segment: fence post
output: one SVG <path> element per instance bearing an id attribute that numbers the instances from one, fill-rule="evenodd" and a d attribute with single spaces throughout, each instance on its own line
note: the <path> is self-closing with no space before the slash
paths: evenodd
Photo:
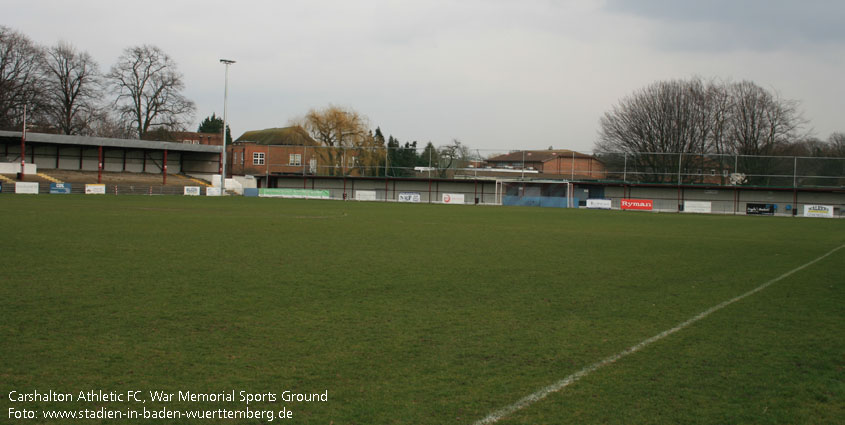
<path id="1" fill-rule="evenodd" d="M 167 162 L 168 150 L 164 148 L 163 155 L 163 165 L 162 167 L 163 181 L 162 185 L 166 185 L 167 181 Z"/>
<path id="2" fill-rule="evenodd" d="M 738 155 L 735 155 L 735 164 L 733 172 L 736 173 L 738 173 Z"/>
<path id="3" fill-rule="evenodd" d="M 99 146 L 98 147 L 98 184 L 103 182 L 102 181 L 103 163 L 104 159 L 103 158 L 103 146 L 101 145 Z M 21 170 L 23 174 L 23 169 Z M 23 163 L 22 162 L 22 166 L 23 168 Z"/>
<path id="4" fill-rule="evenodd" d="M 433 145 L 432 144 L 432 149 L 429 149 L 429 158 L 428 171 L 428 175 L 429 179 L 431 178 L 431 174 L 432 158 Z M 430 181 L 429 183 L 429 199 L 430 197 Z"/>
<path id="5" fill-rule="evenodd" d="M 623 183 L 625 183 L 627 182 L 626 178 L 627 176 L 627 152 L 625 152 L 624 155 L 624 159 L 623 178 Z"/>
<path id="6" fill-rule="evenodd" d="M 521 175 L 521 179 L 524 180 L 525 176 L 525 150 L 523 150 L 522 153 L 522 158 Z"/>
<path id="7" fill-rule="evenodd" d="M 680 187 L 681 183 L 681 178 L 682 160 L 682 153 L 679 153 L 679 157 L 678 176 L 678 184 Z"/>

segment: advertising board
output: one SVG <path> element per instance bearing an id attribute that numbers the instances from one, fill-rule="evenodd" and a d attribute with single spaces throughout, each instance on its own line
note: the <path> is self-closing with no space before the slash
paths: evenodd
<path id="1" fill-rule="evenodd" d="M 206 190 L 206 196 L 221 196 L 221 191 L 219 187 L 207 187 Z"/>
<path id="2" fill-rule="evenodd" d="M 587 209 L 606 209 L 608 210 L 612 208 L 611 200 L 607 199 L 587 199 L 586 204 Z"/>
<path id="3" fill-rule="evenodd" d="M 684 212 L 689 213 L 704 213 L 708 214 L 712 212 L 712 203 L 709 201 L 684 201 Z"/>
<path id="4" fill-rule="evenodd" d="M 106 192 L 106 185 L 104 184 L 86 184 L 85 187 L 85 194 L 105 194 Z"/>
<path id="5" fill-rule="evenodd" d="M 833 206 L 825 205 L 804 205 L 804 217 L 813 217 L 834 218 L 834 210 Z"/>
<path id="6" fill-rule="evenodd" d="M 751 203 L 746 203 L 746 215 L 763 215 L 772 216 L 775 214 L 776 206 L 775 204 Z"/>
<path id="7" fill-rule="evenodd" d="M 443 193 L 442 196 L 442 202 L 446 204 L 463 204 L 465 200 L 464 194 L 453 194 Z"/>
<path id="8" fill-rule="evenodd" d="M 72 185 L 68 183 L 50 183 L 50 194 L 70 194 Z"/>
<path id="9" fill-rule="evenodd" d="M 291 198 L 314 199 L 330 199 L 330 190 L 292 189 L 267 188 L 265 189 L 259 189 L 259 197 L 270 197 Z"/>
<path id="10" fill-rule="evenodd" d="M 417 203 L 421 202 L 421 197 L 420 193 L 414 192 L 401 192 L 398 196 L 398 202 L 408 202 Z"/>
<path id="11" fill-rule="evenodd" d="M 38 194 L 39 188 L 39 184 L 36 182 L 15 182 L 15 194 Z"/>
<path id="12" fill-rule="evenodd" d="M 649 211 L 653 209 L 653 201 L 649 199 L 650 200 L 636 199 L 622 199 L 620 203 L 621 209 L 626 210 L 642 210 Z"/>
<path id="13" fill-rule="evenodd" d="M 375 191 L 365 190 L 355 190 L 355 200 L 364 201 L 377 201 L 377 196 Z"/>
<path id="14" fill-rule="evenodd" d="M 201 188 L 198 186 L 185 186 L 183 191 L 183 195 L 188 196 L 200 196 L 201 194 Z"/>

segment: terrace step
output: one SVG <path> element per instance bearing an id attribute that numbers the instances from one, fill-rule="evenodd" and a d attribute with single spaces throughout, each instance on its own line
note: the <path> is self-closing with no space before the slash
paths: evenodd
<path id="1" fill-rule="evenodd" d="M 36 175 L 44 179 L 54 183 L 64 183 L 64 182 L 60 180 L 50 176 L 44 173 L 40 173 L 40 172 Z"/>
<path id="2" fill-rule="evenodd" d="M 197 183 L 206 187 L 212 187 L 211 183 L 183 174 L 178 174 L 181 176 L 187 179 Z"/>

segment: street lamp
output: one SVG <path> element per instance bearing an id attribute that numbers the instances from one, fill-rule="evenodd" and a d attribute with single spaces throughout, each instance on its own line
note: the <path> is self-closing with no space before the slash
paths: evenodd
<path id="1" fill-rule="evenodd" d="M 223 142 L 221 178 L 221 195 L 225 195 L 225 186 L 226 164 L 226 137 L 227 115 L 228 87 L 228 77 L 229 65 L 234 64 L 235 60 L 223 59 L 219 61 L 225 65 L 225 74 L 224 97 L 223 129 Z"/>

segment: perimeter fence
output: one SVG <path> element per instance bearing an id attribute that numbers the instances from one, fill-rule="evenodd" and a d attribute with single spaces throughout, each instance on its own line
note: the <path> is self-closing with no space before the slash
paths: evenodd
<path id="1" fill-rule="evenodd" d="M 616 181 L 626 183 L 734 185 L 771 187 L 808 187 L 831 188 L 845 187 L 845 158 L 786 156 L 629 152 L 598 152 L 586 154 L 565 150 L 512 151 L 489 149 L 472 149 L 393 147 L 335 147 L 268 145 L 233 145 L 226 165 L 233 174 L 260 176 L 297 175 L 339 177 L 392 177 L 454 179 L 489 178 L 531 180 L 535 179 Z"/>
<path id="2" fill-rule="evenodd" d="M 174 185 L 112 184 L 61 183 L 37 182 L 0 182 L 0 194 L 5 195 L 18 193 L 29 194 L 93 194 L 116 195 L 186 195 L 186 186 Z M 201 186 L 190 186 L 200 194 L 205 194 L 205 188 Z M 28 185 L 23 189 L 18 188 L 18 184 Z"/>
<path id="3" fill-rule="evenodd" d="M 632 153 L 613 153 L 602 152 L 594 154 L 605 167 L 606 179 L 632 183 L 702 184 L 721 185 L 737 185 L 767 187 L 845 187 L 845 158 L 784 156 L 706 154 Z"/>

